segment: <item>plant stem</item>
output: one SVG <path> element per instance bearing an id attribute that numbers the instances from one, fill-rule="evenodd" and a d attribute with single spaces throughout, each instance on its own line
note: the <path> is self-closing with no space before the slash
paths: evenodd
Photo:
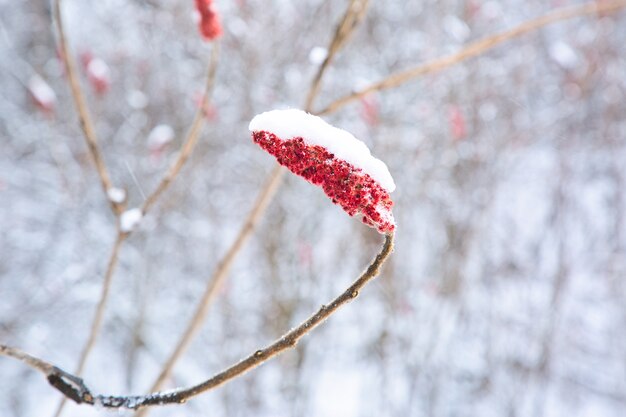
<path id="1" fill-rule="evenodd" d="M 256 350 L 244 359 L 201 383 L 191 387 L 164 392 L 156 392 L 141 396 L 116 396 L 93 394 L 79 377 L 68 373 L 49 363 L 25 353 L 17 349 L 0 344 L 0 354 L 14 358 L 45 374 L 50 384 L 59 390 L 67 397 L 80 404 L 98 405 L 107 408 L 119 408 L 136 409 L 144 407 L 177 403 L 183 403 L 193 397 L 227 383 L 242 374 L 262 364 L 286 350 L 295 347 L 300 339 L 326 320 L 343 306 L 357 297 L 364 286 L 379 274 L 382 266 L 393 251 L 394 235 L 388 234 L 380 251 L 367 268 L 348 288 L 326 305 L 322 305 L 319 310 L 287 333 L 264 348 Z"/>

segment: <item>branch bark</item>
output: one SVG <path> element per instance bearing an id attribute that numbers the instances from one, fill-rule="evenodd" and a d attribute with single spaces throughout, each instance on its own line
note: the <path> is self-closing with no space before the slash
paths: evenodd
<path id="1" fill-rule="evenodd" d="M 218 264 L 208 282 L 202 297 L 199 301 L 195 312 L 174 349 L 166 361 L 160 373 L 151 387 L 149 391 L 155 391 L 161 388 L 171 374 L 176 363 L 185 352 L 204 322 L 209 308 L 218 290 L 226 278 L 234 260 L 251 236 L 256 226 L 279 187 L 285 169 L 277 164 L 266 180 L 265 185 L 260 192 L 252 209 L 246 218 L 237 236 L 234 241 Z M 339 51 L 354 30 L 362 20 L 367 8 L 368 1 L 351 0 L 346 12 L 336 27 L 334 36 L 330 43 L 328 55 L 320 67 L 311 83 L 305 104 L 306 111 L 310 111 L 315 98 L 319 91 L 319 85 L 332 59 Z M 147 416 L 147 410 L 137 413 L 137 417 L 143 417 Z"/>
<path id="2" fill-rule="evenodd" d="M 70 52 L 66 36 L 61 9 L 61 4 L 62 0 L 55 0 L 53 6 L 54 19 L 56 24 L 61 58 L 63 60 L 71 90 L 72 95 L 78 115 L 80 124 L 82 130 L 91 156 L 94 162 L 104 194 L 114 214 L 118 217 L 123 209 L 122 205 L 114 201 L 108 197 L 108 191 L 113 188 L 111 180 L 98 143 L 98 139 L 80 83 L 79 78 L 77 74 L 75 62 Z"/>
<path id="3" fill-rule="evenodd" d="M 321 84 L 321 79 L 337 53 L 347 41 L 354 30 L 361 22 L 365 16 L 367 11 L 369 0 L 352 0 L 342 19 L 336 27 L 334 35 L 327 50 L 329 51 L 322 63 L 319 67 L 315 76 L 312 82 L 306 99 L 304 108 L 308 112 L 312 111 L 312 106 L 315 99 L 318 95 Z"/>
<path id="4" fill-rule="evenodd" d="M 280 184 L 282 167 L 276 166 L 270 175 L 262 193 L 258 197 L 253 209 L 244 224 L 237 237 L 215 269 L 201 298 L 192 317 L 172 353 L 164 365 L 159 375 L 149 390 L 154 391 L 160 389 L 171 373 L 175 364 L 184 353 L 204 322 L 208 309 L 222 285 L 237 255 L 246 243 L 269 204 Z"/>
<path id="5" fill-rule="evenodd" d="M 0 344 L 0 354 L 14 358 L 41 372 L 46 376 L 49 383 L 68 398 L 80 404 L 86 404 L 110 408 L 117 408 L 136 409 L 144 407 L 178 403 L 183 403 L 193 397 L 227 383 L 242 374 L 262 364 L 286 350 L 295 347 L 299 340 L 327 319 L 341 307 L 357 297 L 364 286 L 378 275 L 382 266 L 393 251 L 394 241 L 394 234 L 388 234 L 380 251 L 367 268 L 348 288 L 326 305 L 322 305 L 319 310 L 280 338 L 263 348 L 255 351 L 242 360 L 203 382 L 192 387 L 163 392 L 155 392 L 150 394 L 137 396 L 105 395 L 93 393 L 80 377 L 66 372 L 59 368 L 45 361 L 30 355 L 15 348 Z"/>
<path id="6" fill-rule="evenodd" d="M 61 0 L 54 0 L 53 9 L 62 57 L 67 73 L 68 79 L 82 129 L 105 195 L 116 218 L 116 240 L 108 261 L 99 299 L 90 329 L 90 333 L 80 355 L 75 374 L 81 375 L 101 329 L 110 291 L 112 279 L 117 263 L 121 246 L 123 242 L 133 231 L 120 231 L 120 217 L 125 207 L 125 202 L 117 202 L 108 197 L 108 192 L 113 186 L 98 143 L 98 139 L 80 83 L 73 57 L 70 52 L 66 35 L 61 9 Z M 141 209 L 144 216 L 176 177 L 192 153 L 198 139 L 203 123 L 208 101 L 214 82 L 218 59 L 218 46 L 214 43 L 207 73 L 207 77 L 201 104 L 196 112 L 187 136 L 177 158 L 163 176 L 156 188 L 146 199 Z M 54 415 L 58 417 L 62 414 L 65 404 L 65 398 L 60 403 Z"/>

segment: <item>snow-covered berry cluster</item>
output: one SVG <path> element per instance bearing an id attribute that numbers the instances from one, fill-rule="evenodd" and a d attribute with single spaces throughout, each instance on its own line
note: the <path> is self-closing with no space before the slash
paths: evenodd
<path id="1" fill-rule="evenodd" d="M 255 143 L 277 158 L 277 161 L 291 171 L 323 189 L 326 194 L 334 203 L 339 205 L 351 216 L 361 215 L 364 223 L 375 228 L 381 233 L 392 233 L 396 226 L 392 211 L 393 202 L 390 197 L 389 190 L 395 187 L 384 163 L 372 157 L 365 145 L 348 133 L 329 125 L 321 119 L 298 110 L 285 110 L 265 113 L 256 117 L 251 123 L 252 136 Z M 370 167 L 370 173 L 363 168 Z M 341 153 L 344 157 L 339 157 L 336 153 Z M 283 133 L 281 137 L 276 132 Z M 320 145 L 325 142 L 328 146 Z"/>
<path id="2" fill-rule="evenodd" d="M 195 0 L 196 9 L 199 15 L 199 29 L 202 36 L 206 41 L 211 41 L 218 37 L 222 34 L 222 28 L 219 15 L 212 0 Z"/>

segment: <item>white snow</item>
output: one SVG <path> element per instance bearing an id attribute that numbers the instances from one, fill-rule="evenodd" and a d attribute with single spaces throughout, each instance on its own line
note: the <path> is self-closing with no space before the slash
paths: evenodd
<path id="1" fill-rule="evenodd" d="M 31 93 L 42 105 L 47 107 L 53 105 L 56 101 L 56 94 L 46 81 L 39 76 L 35 74 L 30 79 L 28 83 L 28 87 Z"/>
<path id="2" fill-rule="evenodd" d="M 115 203 L 123 203 L 126 198 L 126 193 L 124 189 L 116 187 L 112 187 L 107 190 L 107 195 L 110 201 L 111 201 Z"/>
<path id="3" fill-rule="evenodd" d="M 366 386 L 366 381 L 363 377 L 363 373 L 355 369 L 344 368 L 336 370 L 321 370 L 316 378 L 317 382 L 314 386 L 314 410 L 313 415 L 317 415 L 329 417 L 348 417 L 360 415 L 364 407 L 361 400 Z"/>
<path id="4" fill-rule="evenodd" d="M 171 126 L 166 124 L 159 124 L 152 129 L 148 136 L 148 146 L 152 149 L 156 148 L 160 148 L 173 140 L 175 136 L 175 132 Z"/>
<path id="5" fill-rule="evenodd" d="M 272 110 L 255 116 L 250 123 L 249 128 L 251 132 L 265 131 L 270 132 L 284 140 L 302 137 L 307 144 L 322 146 L 339 158 L 363 170 L 388 191 L 392 192 L 395 188 L 395 183 L 385 163 L 371 155 L 369 148 L 361 141 L 348 132 L 339 128 L 334 127 L 318 117 L 297 109 L 288 109 L 286 110 Z"/>
<path id="6" fill-rule="evenodd" d="M 557 41 L 550 46 L 549 51 L 551 58 L 564 68 L 567 69 L 572 69 L 576 67 L 579 62 L 579 58 L 575 50 L 571 46 L 566 43 L 562 41 Z"/>
<path id="7" fill-rule="evenodd" d="M 319 65 L 327 58 L 328 52 L 326 48 L 317 46 L 313 48 L 312 48 L 308 56 L 310 64 Z"/>
<path id="8" fill-rule="evenodd" d="M 110 72 L 108 65 L 101 59 L 95 58 L 90 61 L 88 65 L 87 70 L 89 74 L 97 78 L 109 78 Z"/>
<path id="9" fill-rule="evenodd" d="M 463 42 L 467 40 L 471 34 L 471 31 L 469 27 L 466 22 L 457 17 L 453 15 L 446 15 L 443 20 L 443 27 L 446 33 L 447 33 L 459 42 Z"/>
<path id="10" fill-rule="evenodd" d="M 143 215 L 141 209 L 137 208 L 133 208 L 125 211 L 121 214 L 120 219 L 120 230 L 125 233 L 132 231 L 139 224 L 142 219 Z"/>
<path id="11" fill-rule="evenodd" d="M 137 109 L 142 109 L 146 107 L 149 101 L 147 96 L 142 92 L 138 90 L 131 90 L 126 97 L 128 103 L 132 108 Z"/>

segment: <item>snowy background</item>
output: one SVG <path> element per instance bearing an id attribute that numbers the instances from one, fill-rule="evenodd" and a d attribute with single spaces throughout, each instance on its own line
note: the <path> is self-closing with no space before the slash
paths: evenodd
<path id="1" fill-rule="evenodd" d="M 152 410 L 150 416 L 395 416 L 568 416 L 624 416 L 626 399 L 626 12 L 609 16 L 576 18 L 522 37 L 474 59 L 349 105 L 325 118 L 359 137 L 388 165 L 396 183 L 394 214 L 398 222 L 396 251 L 379 277 L 359 298 L 283 356 L 215 391 L 200 396 L 183 405 Z M 252 143 L 247 126 L 254 114 L 281 106 L 301 107 L 320 58 L 347 1 L 225 0 L 217 2 L 225 28 L 210 117 L 192 157 L 176 181 L 123 247 L 102 332 L 85 372 L 86 381 L 100 393 L 142 393 L 150 386 L 190 317 L 210 275 L 238 231 L 275 160 Z M 115 233 L 114 219 L 101 190 L 79 126 L 54 39 L 48 1 L 0 1 L 0 341 L 72 370 L 86 338 Z M 110 67 L 110 88 L 101 94 L 84 78 L 84 85 L 114 184 L 127 189 L 131 208 L 140 205 L 177 151 L 193 116 L 211 49 L 197 33 L 191 0 L 65 1 L 64 11 L 72 51 L 100 58 Z M 348 285 L 377 251 L 382 237 L 332 205 L 320 190 L 289 174 L 250 242 L 241 253 L 200 334 L 176 368 L 167 388 L 197 383 L 277 337 Z M 384 76 L 460 49 L 464 44 L 575 2 L 527 0 L 373 1 L 366 19 L 325 76 L 316 108 Z M 52 417 L 61 396 L 40 375 L 14 360 L 0 357 L 0 416 Z M 28 93 L 34 76 L 43 78 L 57 96 L 53 108 L 43 111 Z M 176 138 L 162 150 L 147 141 L 150 131 L 160 123 L 172 126 Z M 117 415 L 68 403 L 64 416 Z"/>

